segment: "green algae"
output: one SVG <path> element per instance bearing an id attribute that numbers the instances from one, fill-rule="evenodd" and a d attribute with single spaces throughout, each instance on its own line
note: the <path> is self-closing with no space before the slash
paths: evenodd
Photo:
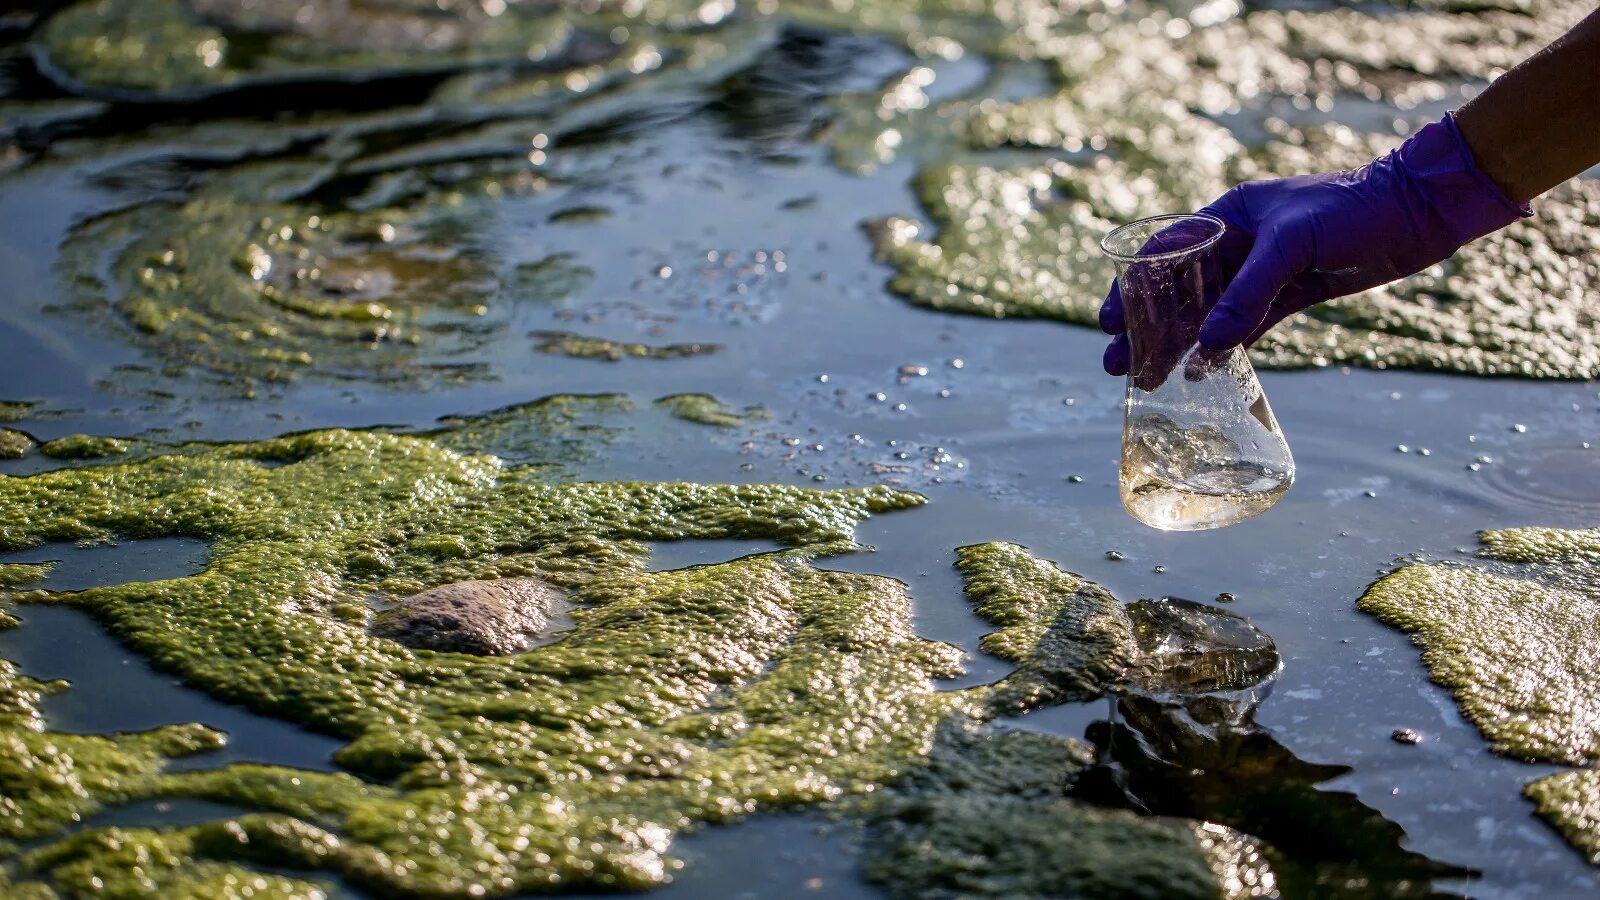
<path id="1" fill-rule="evenodd" d="M 1311 135 L 1278 125 L 1261 145 L 1247 147 L 1209 118 L 1278 96 L 1322 107 L 1352 96 L 1408 107 L 1444 96 L 1463 80 L 1487 79 L 1547 43 L 1585 12 L 1581 4 L 1551 3 L 1537 17 L 1506 9 L 1465 17 L 1429 9 L 1378 15 L 1351 9 L 1324 11 L 1257 11 L 1212 22 L 1203 7 L 1187 18 L 1156 9 L 1142 18 L 1114 16 L 1104 28 L 1072 27 L 1038 33 L 1008 58 L 1046 59 L 1053 68 L 1056 92 L 1019 101 L 968 98 L 940 109 L 974 148 L 1027 147 L 1073 156 L 1013 167 L 947 159 L 920 170 L 917 189 L 933 228 L 907 217 L 890 217 L 871 225 L 878 256 L 897 270 L 889 286 L 912 302 L 935 309 L 996 317 L 1042 317 L 1091 326 L 1114 271 L 1098 251 L 1098 238 L 1115 225 L 1148 215 L 1200 208 L 1238 181 L 1357 166 L 1394 145 L 1393 135 L 1354 136 L 1345 128 L 1314 129 Z M 1600 279 L 1594 252 L 1597 192 L 1593 184 L 1575 181 L 1540 201 L 1541 215 L 1469 246 L 1445 266 L 1386 288 L 1316 308 L 1269 334 L 1254 350 L 1257 363 L 1280 368 L 1343 364 L 1533 377 L 1588 378 L 1600 373 L 1600 349 L 1584 292 Z M 879 103 L 880 134 L 916 127 L 923 108 L 898 113 Z"/>
<path id="2" fill-rule="evenodd" d="M 1101 161 L 1079 167 L 1060 161 L 1006 169 L 972 163 L 934 167 L 918 176 L 919 193 L 939 231 L 930 239 L 917 221 L 894 216 L 871 227 L 879 257 L 898 269 L 889 286 L 914 303 L 941 310 L 997 317 L 1039 317 L 1092 326 L 1113 272 L 1098 249 L 1098 238 L 1120 222 L 1164 211 L 1198 208 L 1235 180 L 1357 164 L 1392 140 L 1364 140 L 1338 128 L 1311 134 L 1285 129 L 1278 140 L 1210 176 L 1204 164 L 1172 168 L 1200 181 L 1190 187 L 1163 186 L 1121 162 Z M 1252 350 L 1258 365 L 1286 368 L 1342 364 L 1546 378 L 1585 378 L 1600 375 L 1600 350 L 1586 293 L 1600 278 L 1595 234 L 1600 223 L 1600 187 L 1582 180 L 1561 187 L 1540 201 L 1540 214 L 1468 246 L 1446 264 L 1384 288 L 1313 308 L 1266 335 Z"/>
<path id="3" fill-rule="evenodd" d="M 297 81 L 316 81 L 357 74 L 369 77 L 445 70 L 488 62 L 536 59 L 559 52 L 571 30 L 560 16 L 490 15 L 477 5 L 463 5 L 450 17 L 429 14 L 432 4 L 398 1 L 369 4 L 262 2 L 242 5 L 211 0 L 101 0 L 74 5 L 47 20 L 38 41 L 53 66 L 76 83 L 121 94 L 190 96 L 223 88 Z"/>
<path id="4" fill-rule="evenodd" d="M 181 204 L 144 204 L 92 220 L 76 228 L 63 247 L 59 265 L 76 289 L 70 311 L 101 321 L 109 304 L 126 337 L 172 360 L 237 379 L 282 382 L 307 372 L 380 381 L 443 379 L 455 371 L 437 362 L 481 343 L 477 328 L 501 294 L 522 297 L 537 293 L 540 275 L 549 275 L 556 291 L 576 283 L 565 266 L 500 269 L 471 250 L 471 224 L 476 206 L 505 195 L 538 191 L 543 182 L 525 171 L 499 176 L 483 172 L 396 201 L 401 205 L 362 211 L 318 211 L 311 205 L 240 201 L 236 195 L 261 196 L 299 175 L 294 164 L 272 164 L 214 180 L 193 199 Z M 109 255 L 105 279 L 90 276 Z"/>
<path id="5" fill-rule="evenodd" d="M 1040 705 L 1093 699 L 1128 679 L 1137 654 L 1132 625 L 1119 601 L 1101 587 L 1033 556 L 1015 544 L 985 544 L 958 548 L 955 564 L 978 614 L 1001 628 L 983 637 L 980 649 L 1016 665 L 1016 671 L 997 685 L 993 701 L 998 708 L 1014 712 Z"/>
<path id="6" fill-rule="evenodd" d="M 36 409 L 37 404 L 29 402 L 13 401 L 0 401 L 0 422 L 15 422 L 27 418 Z"/>
<path id="7" fill-rule="evenodd" d="M 76 434 L 59 438 L 46 442 L 39 447 L 40 453 L 51 458 L 69 460 L 82 460 L 99 459 L 127 454 L 135 447 L 134 442 L 116 437 L 81 434 Z"/>
<path id="8" fill-rule="evenodd" d="M 770 414 L 763 408 L 752 406 L 740 411 L 730 407 L 711 395 L 705 394 L 678 394 L 661 397 L 654 401 L 655 405 L 667 409 L 674 417 L 698 424 L 724 428 L 733 428 L 768 419 Z"/>
<path id="9" fill-rule="evenodd" d="M 35 444 L 34 440 L 25 433 L 8 428 L 0 427 L 0 459 L 12 459 L 21 458 L 27 454 Z"/>
<path id="10" fill-rule="evenodd" d="M 1483 533 L 1484 557 L 1495 562 L 1491 567 L 1434 564 L 1406 566 L 1373 584 L 1357 603 L 1361 609 L 1412 635 L 1433 680 L 1451 691 L 1463 715 L 1481 730 L 1497 752 L 1519 759 L 1588 766 L 1600 759 L 1600 688 L 1593 637 L 1600 625 L 1600 530 L 1521 528 Z M 1557 774 L 1530 784 L 1524 792 L 1574 847 L 1593 860 L 1600 845 L 1600 795 L 1591 769 Z"/>
<path id="11" fill-rule="evenodd" d="M 61 683 L 43 683 L 19 674 L 14 665 L 0 659 L 0 850 L 7 844 L 46 837 L 104 806 L 154 794 L 167 761 L 223 746 L 223 734 L 199 725 L 170 725 L 145 732 L 108 735 L 80 735 L 46 731 L 38 703 L 45 694 L 62 689 Z"/>
<path id="12" fill-rule="evenodd" d="M 817 569 L 814 557 L 847 549 L 854 525 L 867 515 L 918 505 L 920 497 L 880 488 L 822 491 L 783 486 L 552 483 L 544 465 L 517 466 L 445 447 L 446 427 L 434 437 L 328 430 L 244 444 L 188 445 L 142 459 L 0 479 L 0 508 L 31 510 L 0 522 L 0 548 L 17 550 L 52 541 L 187 535 L 212 542 L 208 568 L 191 577 L 62 593 L 16 593 L 18 602 L 69 602 L 88 610 L 128 646 L 208 693 L 348 739 L 335 761 L 361 778 L 253 765 L 162 773 L 161 759 L 217 745 L 221 737 L 198 726 L 172 726 L 142 735 L 64 736 L 40 731 L 35 684 L 6 669 L 10 715 L 0 728 L 16 766 L 0 777 L 37 780 L 50 751 L 82 772 L 52 791 L 18 783 L 29 799 L 5 838 L 47 839 L 64 822 L 126 799 L 194 796 L 256 811 L 188 829 L 91 828 L 12 857 L 4 876 L 81 894 L 98 878 L 112 895 L 212 896 L 225 889 L 309 896 L 321 871 L 377 893 L 457 897 L 565 886 L 643 887 L 670 878 L 674 834 L 772 808 L 850 800 L 864 811 L 882 787 L 925 765 L 941 731 L 1027 706 L 1010 684 L 941 693 L 933 682 L 960 672 L 959 650 L 914 636 L 905 585 L 882 577 Z M 409 649 L 366 634 L 348 606 L 458 580 L 538 576 L 569 591 L 579 608 L 569 634 L 524 654 L 493 659 Z M 1060 682 L 1066 665 L 1042 661 L 1052 653 L 1108 674 L 1081 683 L 1074 698 L 1111 686 L 1104 625 L 1073 614 L 1082 599 L 1025 597 L 1026 591 L 1060 591 L 1070 577 L 1006 544 L 962 551 L 980 613 L 1006 628 L 1000 645 Z M 1107 866 L 1118 855 L 1168 862 L 1176 882 L 1226 884 L 1255 851 L 1242 837 L 1217 854 L 1192 825 L 1065 806 L 1057 799 L 1043 814 L 1056 827 L 1082 832 L 1084 850 L 1006 857 L 1046 881 L 1115 893 Z M 646 541 L 720 537 L 775 539 L 798 548 L 670 572 L 645 572 Z M 564 400 L 528 408 L 530 416 L 559 422 L 598 401 Z M 517 411 L 505 411 L 462 432 L 493 439 Z M 1071 858 L 1086 876 L 1064 883 L 1044 868 Z M 947 827 L 972 839 L 987 826 L 969 817 Z M 1115 603 L 1089 584 L 1074 583 L 1077 597 Z M 1066 741 L 1048 752 L 1080 760 L 1083 748 Z M 304 869 L 311 880 L 257 872 Z"/>
<path id="13" fill-rule="evenodd" d="M 1600 865 L 1600 774 L 1592 768 L 1559 773 L 1531 783 L 1524 789 L 1525 795 L 1535 803 L 1539 814 L 1556 828 L 1568 842 L 1593 864 Z"/>
<path id="14" fill-rule="evenodd" d="M 55 565 L 53 561 L 42 563 L 10 563 L 0 564 L 0 588 L 21 586 L 38 583 L 44 580 Z"/>
<path id="15" fill-rule="evenodd" d="M 380 890 L 465 894 L 474 883 L 497 892 L 567 882 L 639 886 L 661 880 L 670 870 L 664 854 L 672 833 L 693 823 L 741 816 L 759 807 L 822 800 L 882 783 L 919 748 L 953 701 L 934 696 L 931 680 L 955 672 L 958 651 L 912 637 L 904 588 L 883 578 L 816 571 L 805 552 L 776 554 L 675 573 L 642 573 L 645 540 L 748 535 L 817 546 L 846 541 L 857 518 L 918 503 L 916 497 L 881 489 L 826 492 L 777 487 L 547 483 L 486 457 L 462 456 L 421 438 L 333 431 L 11 479 L 0 485 L 0 505 L 30 504 L 35 514 L 0 527 L 0 543 L 12 549 L 72 536 L 186 534 L 215 542 L 208 570 L 192 578 L 88 590 L 71 596 L 152 661 L 212 693 L 352 739 L 337 760 L 350 769 L 395 782 L 401 793 L 339 797 L 306 775 L 297 790 L 285 779 L 271 794 L 341 803 L 336 822 L 348 848 L 327 863 L 354 881 Z M 328 613 L 338 601 L 429 583 L 529 573 L 569 588 L 586 608 L 565 640 L 492 664 L 453 654 L 414 652 L 367 636 Z M 381 577 L 349 562 L 363 555 L 389 559 Z M 734 700 L 724 713 L 711 700 L 725 693 Z"/>
<path id="16" fill-rule="evenodd" d="M 1359 599 L 1359 608 L 1411 634 L 1434 681 L 1451 690 L 1462 710 L 1501 753 L 1525 759 L 1580 765 L 1600 758 L 1600 676 L 1589 662 L 1594 652 L 1592 636 L 1600 625 L 1600 531 L 1529 528 L 1484 532 L 1485 557 L 1502 563 L 1490 568 L 1435 564 L 1407 566 L 1378 581 Z"/>
<path id="17" fill-rule="evenodd" d="M 583 336 L 569 332 L 539 331 L 530 335 L 540 341 L 536 346 L 537 351 L 579 358 L 616 362 L 626 359 L 654 359 L 659 360 L 691 357 L 716 352 L 718 345 L 705 343 L 682 343 L 655 345 Z"/>

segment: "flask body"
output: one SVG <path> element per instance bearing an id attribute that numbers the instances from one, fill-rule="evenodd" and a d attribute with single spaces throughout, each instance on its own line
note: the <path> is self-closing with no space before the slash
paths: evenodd
<path id="1" fill-rule="evenodd" d="M 1109 234 L 1101 245 L 1118 264 L 1118 279 L 1132 353 L 1126 391 L 1122 450 L 1119 477 L 1122 503 L 1139 522 L 1164 530 L 1189 531 L 1222 527 L 1258 515 L 1275 505 L 1293 485 L 1293 457 L 1249 359 L 1241 347 L 1218 353 L 1197 346 L 1198 328 L 1220 293 L 1220 278 L 1213 252 L 1226 226 L 1208 216 L 1161 216 L 1126 225 Z"/>

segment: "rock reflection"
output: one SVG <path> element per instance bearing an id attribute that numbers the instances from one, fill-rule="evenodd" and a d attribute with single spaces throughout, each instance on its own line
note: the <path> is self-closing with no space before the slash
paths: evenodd
<path id="1" fill-rule="evenodd" d="M 1441 863 L 1404 848 L 1405 831 L 1351 794 L 1318 786 L 1349 771 L 1349 767 L 1303 761 L 1254 721 L 1255 708 L 1271 689 L 1269 684 L 1232 693 L 1160 697 L 1133 693 L 1110 700 L 1110 718 L 1090 725 L 1086 737 L 1096 748 L 1098 763 L 1081 775 L 1072 792 L 1075 798 L 1107 806 L 1220 823 L 1263 840 L 1284 896 L 1377 897 L 1450 897 L 1431 886 L 1435 878 L 1472 876 L 1470 871 Z"/>

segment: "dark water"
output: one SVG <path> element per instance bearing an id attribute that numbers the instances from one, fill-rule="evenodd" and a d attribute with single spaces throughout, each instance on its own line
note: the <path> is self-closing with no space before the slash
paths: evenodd
<path id="1" fill-rule="evenodd" d="M 826 566 L 898 577 L 911 587 L 919 632 L 974 651 L 964 684 L 992 680 L 1010 667 L 975 652 L 981 633 L 950 562 L 958 545 L 1007 539 L 1103 584 L 1122 598 L 1237 595 L 1233 606 L 1276 640 L 1285 668 L 1252 715 L 1282 774 L 1344 798 L 1313 810 L 1360 808 L 1400 826 L 1404 849 L 1481 873 L 1438 886 L 1484 897 L 1577 897 L 1600 893 L 1600 878 L 1533 814 L 1520 788 L 1554 769 L 1497 758 L 1426 675 L 1408 638 L 1356 612 L 1355 597 L 1401 557 L 1456 558 L 1482 528 L 1524 525 L 1591 526 L 1600 512 L 1600 448 L 1600 403 L 1595 386 L 1337 369 L 1261 376 L 1298 461 L 1299 482 L 1270 514 L 1222 531 L 1168 535 L 1138 526 L 1117 503 L 1121 384 L 1098 371 L 1102 339 L 1091 331 L 1049 323 L 958 318 L 913 308 L 888 293 L 859 222 L 916 209 L 910 162 L 893 162 L 866 176 L 841 173 L 811 133 L 827 116 L 826 93 L 873 85 L 908 61 L 881 41 L 801 35 L 730 81 L 684 88 L 646 119 L 598 114 L 561 158 L 551 190 L 506 202 L 500 219 L 485 226 L 506 255 L 565 253 L 596 271 L 594 284 L 564 303 L 517 308 L 475 356 L 493 379 L 420 391 L 305 379 L 255 402 L 222 398 L 175 378 L 153 394 L 116 366 L 160 366 L 110 330 L 41 310 L 60 298 L 55 251 L 75 220 L 166 190 L 199 160 L 231 151 L 194 145 L 181 126 L 141 129 L 125 114 L 102 125 L 120 135 L 93 153 L 47 151 L 0 182 L 0 399 L 36 401 L 43 412 L 18 426 L 43 439 L 80 431 L 222 441 L 331 425 L 427 426 L 440 416 L 483 411 L 556 393 L 627 393 L 642 409 L 614 421 L 620 433 L 570 469 L 581 478 L 863 484 L 889 479 L 926 494 L 929 506 L 872 519 L 859 534 L 874 551 L 825 561 Z M 35 677 L 71 679 L 74 688 L 46 702 L 50 727 L 70 731 L 136 729 L 196 719 L 229 732 L 229 748 L 185 764 L 252 760 L 323 769 L 338 742 L 216 702 L 149 669 L 79 612 L 63 607 L 23 607 L 21 628 L 0 634 L 0 654 Z M 660 896 L 851 896 L 877 893 L 857 879 L 849 830 L 814 816 L 771 816 L 690 836 L 680 846 L 689 867 Z M 190 573 L 204 564 L 204 547 L 155 541 L 97 550 L 42 548 L 4 561 L 65 560 L 47 586 L 64 590 Z M 639 318 L 607 312 L 619 297 L 670 315 L 646 340 L 716 342 L 720 352 L 679 359 L 602 362 L 532 352 L 526 334 L 586 316 L 585 335 L 640 341 Z M 764 405 L 771 421 L 726 432 L 676 421 L 648 405 L 655 396 L 706 391 L 734 406 Z M 1045 710 L 1009 723 L 1115 745 L 1119 716 L 1102 703 Z M 731 541 L 659 546 L 653 568 L 716 562 L 770 547 Z M 207 803 L 108 810 L 97 822 L 200 821 L 232 812 Z M 786 270 L 755 277 L 707 262 L 783 252 Z M 981 61 L 942 65 L 939 76 L 959 86 L 987 74 Z M 744 299 L 737 315 L 699 301 L 732 291 Z M 1402 726 L 1423 735 L 1416 746 L 1390 740 Z M 573 208 L 609 210 L 605 218 L 557 215 Z"/>

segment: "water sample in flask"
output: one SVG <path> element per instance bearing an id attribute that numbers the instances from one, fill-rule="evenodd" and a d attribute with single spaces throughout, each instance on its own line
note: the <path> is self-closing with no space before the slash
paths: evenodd
<path id="1" fill-rule="evenodd" d="M 1117 265 L 1119 286 L 1132 354 L 1126 392 L 1120 486 L 1123 505 L 1136 520 L 1161 530 L 1190 531 L 1222 527 L 1258 515 L 1279 502 L 1295 477 L 1292 455 L 1244 349 L 1212 352 L 1197 346 L 1198 329 L 1223 286 L 1214 248 L 1226 230 L 1223 221 L 1206 215 L 1165 215 L 1142 220 L 1112 230 L 1100 244 Z"/>

